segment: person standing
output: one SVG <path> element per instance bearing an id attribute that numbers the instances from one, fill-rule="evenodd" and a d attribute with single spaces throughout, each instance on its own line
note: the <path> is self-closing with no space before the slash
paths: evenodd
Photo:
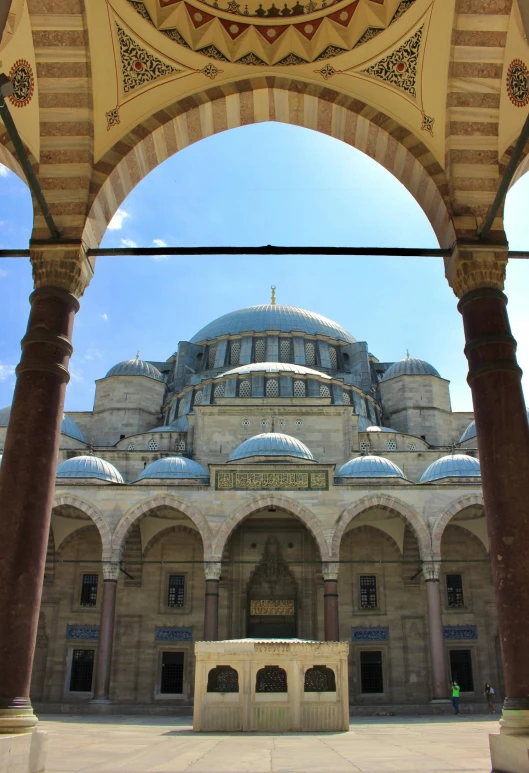
<path id="1" fill-rule="evenodd" d="M 495 693 L 494 688 L 487 682 L 485 685 L 484 692 L 488 707 L 489 714 L 495 713 L 494 707 L 492 702 L 494 697 L 492 697 Z"/>
<path id="2" fill-rule="evenodd" d="M 455 679 L 451 684 L 452 692 L 452 704 L 454 708 L 455 715 L 459 715 L 460 711 L 459 704 L 460 691 L 460 687 Z"/>

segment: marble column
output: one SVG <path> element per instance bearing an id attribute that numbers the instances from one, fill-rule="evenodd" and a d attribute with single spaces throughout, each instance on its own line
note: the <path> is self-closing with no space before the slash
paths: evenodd
<path id="1" fill-rule="evenodd" d="M 69 379 L 68 366 L 72 350 L 72 336 L 74 317 L 79 308 L 78 300 L 91 276 L 91 268 L 82 252 L 80 243 L 45 246 L 30 245 L 35 290 L 30 297 L 31 309 L 26 333 L 21 343 L 22 349 L 0 473 L 0 544 L 3 550 L 0 567 L 0 734 L 31 731 L 36 722 L 29 696 L 31 674 L 36 638 L 50 522 L 65 391 Z"/>
<path id="2" fill-rule="evenodd" d="M 440 580 L 440 572 L 441 566 L 439 561 L 429 561 L 423 563 L 423 575 L 425 579 L 428 621 L 432 695 L 433 700 L 447 699 L 448 695 L 448 681 L 447 667 L 444 643 L 444 634 L 442 616 Z"/>
<path id="3" fill-rule="evenodd" d="M 99 635 L 96 672 L 94 683 L 94 702 L 108 702 L 109 698 L 115 619 L 115 611 L 118 579 L 119 573 L 119 562 L 104 562 L 103 567 L 104 580 Z"/>
<path id="4" fill-rule="evenodd" d="M 219 562 L 205 562 L 204 566 L 206 582 L 205 605 L 204 614 L 204 641 L 214 641 L 218 640 L 219 588 L 222 564 Z"/>
<path id="5" fill-rule="evenodd" d="M 322 565 L 322 570 L 324 582 L 324 635 L 325 641 L 340 641 L 340 636 L 339 632 L 338 579 L 339 564 L 324 562 Z"/>
<path id="6" fill-rule="evenodd" d="M 516 359 L 516 342 L 511 333 L 507 309 L 507 297 L 502 293 L 507 259 L 507 246 L 499 244 L 458 244 L 447 266 L 447 277 L 459 300 L 458 309 L 462 315 L 466 341 L 465 352 L 469 365 L 468 381 L 473 398 L 483 493 L 489 540 L 506 687 L 506 694 L 503 713 L 503 730 L 526 736 L 524 756 L 526 766 L 529 746 L 529 659 L 526 654 L 529 637 L 529 444 L 529 432 L 525 401 L 521 385 L 521 372 Z M 505 758 L 493 759 L 494 770 L 507 763 Z"/>

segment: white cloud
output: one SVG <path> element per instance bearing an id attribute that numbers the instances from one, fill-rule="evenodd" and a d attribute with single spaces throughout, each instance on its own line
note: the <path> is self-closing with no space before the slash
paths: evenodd
<path id="1" fill-rule="evenodd" d="M 101 316 L 101 317 L 104 321 L 108 321 L 108 315 L 105 313 L 104 312 Z"/>
<path id="2" fill-rule="evenodd" d="M 163 248 L 168 246 L 166 242 L 164 240 L 160 239 L 153 239 L 153 245 L 157 247 Z M 168 255 L 154 255 L 153 258 L 155 260 L 164 260 L 168 258 Z"/>
<path id="3" fill-rule="evenodd" d="M 130 213 L 122 209 L 118 209 L 111 220 L 108 225 L 108 230 L 121 230 L 123 226 L 124 220 L 130 217 Z"/>
<path id="4" fill-rule="evenodd" d="M 133 248 L 137 247 L 137 245 L 133 240 L 129 239 L 121 239 L 121 241 L 122 245 L 126 247 Z"/>
<path id="5" fill-rule="evenodd" d="M 7 167 L 2 164 L 0 164 L 0 177 L 6 177 L 9 175 L 9 171 Z"/>
<path id="6" fill-rule="evenodd" d="M 96 349 L 89 348 L 86 352 L 84 356 L 85 361 L 86 360 L 92 360 L 101 358 L 102 355 L 100 351 Z M 107 314 L 103 314 L 102 317 L 107 320 L 108 318 Z"/>
<path id="7" fill-rule="evenodd" d="M 80 382 L 84 381 L 84 379 L 81 371 L 77 371 L 70 366 L 70 370 L 69 368 L 71 379 L 76 382 Z"/>
<path id="8" fill-rule="evenodd" d="M 4 363 L 0 361 L 0 381 L 4 381 L 15 373 L 15 365 Z"/>
<path id="9" fill-rule="evenodd" d="M 5 278 L 8 276 L 8 271 L 0 268 L 0 279 Z"/>

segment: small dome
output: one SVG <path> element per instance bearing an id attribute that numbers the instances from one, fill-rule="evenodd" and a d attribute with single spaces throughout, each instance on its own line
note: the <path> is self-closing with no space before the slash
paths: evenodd
<path id="1" fill-rule="evenodd" d="M 476 430 L 475 421 L 473 420 L 462 434 L 459 442 L 462 443 L 476 437 L 477 435 Z M 529 410 L 527 410 L 527 417 L 529 421 Z"/>
<path id="2" fill-rule="evenodd" d="M 302 375 L 321 378 L 331 380 L 331 377 L 326 374 L 304 366 L 280 362 L 263 362 L 244 365 L 230 370 L 221 374 L 222 377 L 241 375 L 249 375 L 253 373 L 290 373 L 296 375 Z"/>
<path id="3" fill-rule="evenodd" d="M 480 465 L 478 459 L 464 454 L 453 454 L 441 458 L 434 462 L 425 470 L 420 479 L 420 483 L 432 482 L 446 478 L 459 477 L 480 477 Z"/>
<path id="4" fill-rule="evenodd" d="M 146 467 L 138 476 L 138 480 L 153 479 L 193 479 L 198 478 L 205 479 L 209 479 L 209 474 L 206 469 L 196 462 L 185 457 L 165 457 L 155 461 Z"/>
<path id="5" fill-rule="evenodd" d="M 305 445 L 294 437 L 280 433 L 271 432 L 260 434 L 250 438 L 242 443 L 230 456 L 228 461 L 235 461 L 256 456 L 286 456 L 304 459 L 314 461 L 313 455 Z"/>
<path id="6" fill-rule="evenodd" d="M 80 441 L 86 444 L 86 440 L 82 431 L 75 421 L 63 413 L 63 419 L 61 425 L 61 433 Z M 0 427 L 6 427 L 8 426 L 11 410 L 11 406 L 8 406 L 0 411 Z"/>
<path id="7" fill-rule="evenodd" d="M 407 357 L 407 358 L 394 363 L 387 369 L 383 376 L 382 381 L 386 381 L 404 375 L 426 375 L 440 377 L 438 372 L 432 365 L 425 361 L 420 359 L 412 358 Z"/>
<path id="8" fill-rule="evenodd" d="M 123 478 L 117 469 L 110 463 L 98 457 L 92 456 L 78 456 L 67 460 L 58 465 L 56 473 L 56 477 L 61 478 L 93 478 L 114 483 L 124 483 Z"/>
<path id="9" fill-rule="evenodd" d="M 397 431 L 393 429 L 390 428 L 373 425 L 374 426 L 370 426 L 365 429 L 366 432 L 383 432 L 396 433 Z"/>
<path id="10" fill-rule="evenodd" d="M 160 381 L 164 380 L 162 375 L 158 369 L 148 362 L 141 360 L 137 357 L 136 359 L 128 360 L 118 363 L 109 370 L 105 377 L 106 378 L 113 376 L 145 376 Z"/>
<path id="11" fill-rule="evenodd" d="M 342 478 L 377 478 L 382 477 L 405 478 L 401 469 L 391 461 L 383 457 L 367 455 L 352 459 L 345 463 L 336 473 L 335 477 Z"/>

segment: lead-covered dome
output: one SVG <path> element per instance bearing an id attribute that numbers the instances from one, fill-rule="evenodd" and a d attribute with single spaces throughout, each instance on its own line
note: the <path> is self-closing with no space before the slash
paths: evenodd
<path id="1" fill-rule="evenodd" d="M 259 362 L 240 366 L 232 369 L 221 374 L 221 378 L 239 375 L 241 376 L 248 375 L 255 373 L 270 373 L 274 374 L 285 373 L 290 373 L 294 375 L 306 376 L 326 380 L 331 380 L 331 377 L 326 374 L 308 367 L 289 363 L 277 362 Z"/>
<path id="2" fill-rule="evenodd" d="M 65 435 L 80 441 L 86 443 L 85 437 L 82 431 L 76 422 L 65 414 L 64 413 L 61 425 L 61 434 Z M 0 427 L 6 427 L 8 426 L 11 410 L 11 406 L 8 406 L 0 411 Z"/>
<path id="3" fill-rule="evenodd" d="M 56 472 L 56 478 L 92 478 L 114 483 L 124 483 L 123 478 L 117 469 L 110 463 L 98 457 L 92 456 L 78 456 L 67 460 L 58 465 Z"/>
<path id="4" fill-rule="evenodd" d="M 247 458 L 259 456 L 280 457 L 291 457 L 298 458 L 314 462 L 314 458 L 310 450 L 299 440 L 291 436 L 281 433 L 269 432 L 271 433 L 263 433 L 252 437 L 242 443 L 230 456 L 228 461 L 236 461 Z"/>
<path id="5" fill-rule="evenodd" d="M 476 438 L 477 434 L 476 430 L 475 421 L 473 420 L 462 434 L 460 439 L 460 443 L 465 442 L 474 438 Z M 529 410 L 527 410 L 527 417 L 529 421 Z"/>
<path id="6" fill-rule="evenodd" d="M 464 454 L 455 454 L 442 457 L 430 465 L 424 472 L 420 479 L 420 483 L 432 482 L 446 478 L 463 477 L 480 477 L 480 465 L 478 459 Z"/>
<path id="7" fill-rule="evenodd" d="M 209 474 L 207 470 L 198 463 L 186 457 L 174 456 L 176 457 L 165 457 L 157 460 L 147 466 L 140 474 L 137 480 L 156 479 L 209 479 Z"/>
<path id="8" fill-rule="evenodd" d="M 310 335 L 323 335 L 338 341 L 354 343 L 356 339 L 342 327 L 335 322 L 319 314 L 300 308 L 283 305 L 268 304 L 249 307 L 237 310 L 224 315 L 209 323 L 190 339 L 194 343 L 211 340 L 223 335 L 235 335 L 246 332 L 256 332 L 277 331 L 285 333 L 302 333 Z"/>
<path id="9" fill-rule="evenodd" d="M 405 479 L 404 474 L 400 468 L 390 460 L 383 457 L 368 455 L 354 458 L 345 463 L 336 473 L 335 477 L 340 478 L 371 478 L 388 477 Z"/>
<path id="10" fill-rule="evenodd" d="M 440 377 L 439 373 L 432 365 L 425 361 L 420 359 L 412 358 L 408 357 L 392 364 L 385 372 L 381 381 L 386 381 L 390 379 L 405 375 L 411 376 L 418 375 L 424 375 Z"/>
<path id="11" fill-rule="evenodd" d="M 396 433 L 397 431 L 391 428 L 390 428 L 374 425 L 370 426 L 368 426 L 365 430 L 365 432 L 373 432 L 392 433 Z"/>
<path id="12" fill-rule="evenodd" d="M 160 381 L 164 380 L 162 375 L 158 369 L 150 363 L 142 360 L 137 357 L 135 359 L 127 360 L 119 363 L 112 367 L 107 373 L 105 377 L 106 378 L 113 376 L 143 376 Z"/>

